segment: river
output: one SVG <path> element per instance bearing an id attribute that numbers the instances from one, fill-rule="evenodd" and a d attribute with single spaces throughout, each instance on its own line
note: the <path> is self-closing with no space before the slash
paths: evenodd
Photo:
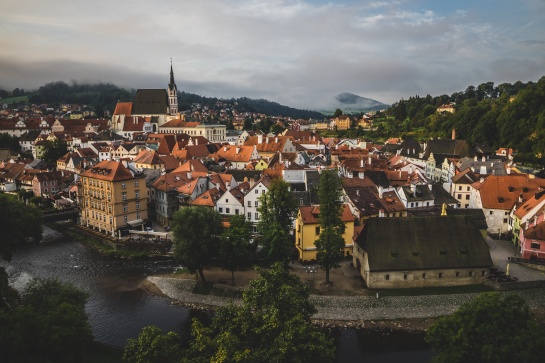
<path id="1" fill-rule="evenodd" d="M 62 281 L 70 282 L 87 291 L 90 295 L 86 308 L 93 333 L 97 341 L 117 347 L 123 347 L 128 339 L 137 337 L 142 328 L 149 325 L 156 325 L 164 331 L 174 331 L 180 333 L 187 331 L 191 313 L 188 309 L 174 305 L 166 298 L 155 296 L 138 287 L 141 281 L 148 275 L 172 272 L 176 266 L 174 262 L 161 260 L 149 261 L 113 260 L 102 257 L 78 242 L 63 239 L 58 241 L 37 246 L 29 246 L 15 252 L 13 260 L 9 264 L 2 262 L 10 277 L 10 282 L 19 290 L 32 278 L 57 278 Z M 362 338 L 352 329 L 342 329 L 337 340 L 337 362 L 355 361 L 368 363 L 383 362 L 429 362 L 432 354 L 424 348 L 415 351 L 391 341 L 378 349 L 376 344 Z"/>

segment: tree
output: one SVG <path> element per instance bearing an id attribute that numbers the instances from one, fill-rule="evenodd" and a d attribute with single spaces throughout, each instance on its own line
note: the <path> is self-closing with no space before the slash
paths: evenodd
<path id="1" fill-rule="evenodd" d="M 251 239 L 252 235 L 251 227 L 251 223 L 245 219 L 244 215 L 235 215 L 230 218 L 230 227 L 224 230 L 222 235 L 219 255 L 222 262 L 222 266 L 230 270 L 232 274 L 232 284 L 235 285 L 234 275 L 234 271 L 250 258 L 252 251 Z"/>
<path id="2" fill-rule="evenodd" d="M 0 238 L 0 253 L 5 260 L 11 260 L 14 249 L 19 245 L 31 242 L 40 242 L 42 235 L 42 219 L 41 212 L 37 207 L 26 205 L 21 202 L 6 195 L 0 195 L 0 224 L 2 227 L 2 238 Z"/>
<path id="3" fill-rule="evenodd" d="M 124 349 L 123 354 L 123 361 L 130 363 L 175 363 L 179 362 L 182 354 L 181 341 L 181 337 L 177 334 L 173 332 L 169 332 L 163 335 L 161 329 L 155 326 L 148 326 L 143 328 L 137 339 L 128 339 L 127 344 Z"/>
<path id="4" fill-rule="evenodd" d="M 343 111 L 341 109 L 337 108 L 334 113 L 333 117 L 337 118 L 338 117 L 343 115 Z"/>
<path id="5" fill-rule="evenodd" d="M 85 350 L 93 340 L 92 332 L 84 309 L 88 294 L 68 283 L 52 280 L 35 279 L 30 282 L 22 293 L 21 305 L 8 312 L 0 312 L 0 339 L 3 343 L 2 358 L 10 362 L 73 362 L 82 361 L 85 356 Z"/>
<path id="6" fill-rule="evenodd" d="M 260 205 L 258 209 L 261 218 L 258 224 L 258 228 L 263 246 L 268 258 L 272 261 L 281 261 L 286 267 L 289 262 L 294 245 L 290 234 L 297 207 L 289 189 L 289 183 L 279 179 L 273 179 L 269 186 L 269 191 L 260 197 Z"/>
<path id="7" fill-rule="evenodd" d="M 221 216 L 216 210 L 205 207 L 186 207 L 175 212 L 173 218 L 171 225 L 174 235 L 175 249 L 174 254 L 177 261 L 178 261 L 192 273 L 198 273 L 201 282 L 206 283 L 203 271 L 205 267 L 217 254 L 219 245 L 219 241 L 222 231 L 222 221 Z"/>
<path id="8" fill-rule="evenodd" d="M 345 229 L 345 225 L 342 220 L 342 216 L 344 207 L 341 201 L 342 191 L 341 182 L 339 177 L 335 170 L 325 170 L 321 173 L 318 195 L 319 193 L 320 207 L 319 217 L 320 219 L 320 234 L 318 239 L 315 244 L 317 249 L 317 260 L 320 266 L 326 273 L 326 283 L 329 283 L 329 273 L 330 269 L 340 267 L 339 263 L 343 257 L 344 240 L 343 236 Z"/>
<path id="9" fill-rule="evenodd" d="M 432 362 L 439 363 L 449 363 L 462 362 L 467 363 L 538 362 L 542 361 L 545 354 L 545 329 L 532 318 L 528 306 L 522 298 L 514 294 L 503 296 L 497 292 L 480 294 L 476 299 L 461 306 L 454 314 L 441 318 L 427 330 L 426 340 L 431 346 L 435 354 Z"/>
<path id="10" fill-rule="evenodd" d="M 51 164 L 55 164 L 58 159 L 67 153 L 67 145 L 65 141 L 60 139 L 56 139 L 53 141 L 45 141 L 44 147 L 44 151 L 42 157 L 44 161 Z"/>
<path id="11" fill-rule="evenodd" d="M 289 273 L 280 263 L 276 263 L 269 271 L 258 269 L 260 277 L 250 283 L 250 287 L 244 293 L 242 306 L 229 306 L 218 310 L 210 326 L 206 327 L 197 320 L 192 321 L 192 338 L 188 355 L 191 362 L 325 362 L 332 362 L 334 358 L 334 346 L 332 340 L 312 325 L 310 319 L 315 310 L 309 299 L 308 287 L 296 276 Z"/>

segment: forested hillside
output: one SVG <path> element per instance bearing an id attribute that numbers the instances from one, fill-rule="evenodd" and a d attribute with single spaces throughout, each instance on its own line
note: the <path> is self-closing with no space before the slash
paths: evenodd
<path id="1" fill-rule="evenodd" d="M 98 117 L 102 117 L 106 110 L 112 113 L 118 101 L 133 101 L 135 90 L 127 90 L 108 83 L 88 84 L 73 82 L 69 84 L 59 81 L 46 84 L 37 90 L 27 91 L 17 88 L 11 92 L 0 90 L 0 98 L 28 96 L 30 103 L 39 104 L 57 104 L 64 103 L 88 105 L 94 108 Z M 280 116 L 296 118 L 324 118 L 323 114 L 313 111 L 295 109 L 262 99 L 255 100 L 250 98 L 226 99 L 210 98 L 184 92 L 179 92 L 178 99 L 181 111 L 189 110 L 194 102 L 214 109 L 217 102 L 226 103 L 232 108 L 240 112 L 252 112 L 261 113 L 271 116 Z"/>
<path id="2" fill-rule="evenodd" d="M 395 132 L 409 134 L 413 133 L 433 137 L 450 137 L 452 128 L 456 129 L 457 138 L 467 140 L 473 143 L 484 143 L 494 148 L 503 147 L 511 147 L 518 150 L 520 160 L 542 163 L 544 159 L 545 143 L 545 76 L 537 82 L 517 82 L 513 84 L 505 83 L 495 86 L 493 82 L 484 83 L 476 87 L 470 86 L 463 92 L 454 93 L 450 96 L 444 95 L 433 97 L 429 95 L 425 97 L 416 96 L 393 104 L 388 110 L 388 114 L 396 119 L 389 127 L 391 133 Z M 436 113 L 437 107 L 450 102 L 455 102 L 455 113 L 446 112 Z"/>

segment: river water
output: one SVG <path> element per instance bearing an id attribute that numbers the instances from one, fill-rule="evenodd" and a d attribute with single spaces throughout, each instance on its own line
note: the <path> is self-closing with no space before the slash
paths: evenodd
<path id="1" fill-rule="evenodd" d="M 13 260 L 9 264 L 2 262 L 10 277 L 10 281 L 19 291 L 31 278 L 53 278 L 72 283 L 90 293 L 86 309 L 95 339 L 100 342 L 117 347 L 124 347 L 128 338 L 136 338 L 144 326 L 155 325 L 166 331 L 173 331 L 183 334 L 189 327 L 191 313 L 188 309 L 173 305 L 168 299 L 149 294 L 139 287 L 140 282 L 148 275 L 172 272 L 176 265 L 173 261 L 156 260 L 150 261 L 111 260 L 103 257 L 90 250 L 80 243 L 65 239 L 43 245 L 26 247 L 15 252 Z M 424 348 L 415 351 L 405 347 L 400 348 L 392 341 L 377 350 L 374 343 L 365 344 L 364 340 L 352 329 L 342 329 L 337 340 L 337 362 L 355 361 L 368 363 L 383 362 L 429 362 L 432 354 Z"/>

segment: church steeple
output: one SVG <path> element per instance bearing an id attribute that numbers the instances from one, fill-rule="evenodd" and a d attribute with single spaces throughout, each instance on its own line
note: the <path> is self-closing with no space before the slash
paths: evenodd
<path id="1" fill-rule="evenodd" d="M 171 116 L 175 116 L 178 112 L 177 92 L 177 88 L 176 84 L 174 80 L 174 76 L 172 62 L 172 57 L 171 59 L 170 81 L 170 82 L 168 86 L 169 104 L 170 110 L 170 114 Z"/>

